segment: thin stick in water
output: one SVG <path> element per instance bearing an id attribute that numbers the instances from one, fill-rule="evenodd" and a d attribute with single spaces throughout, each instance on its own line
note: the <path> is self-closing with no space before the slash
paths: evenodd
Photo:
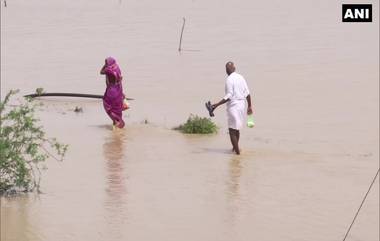
<path id="1" fill-rule="evenodd" d="M 185 25 L 185 21 L 186 21 L 184 17 L 183 19 L 183 23 L 181 32 L 179 46 L 178 51 L 181 52 L 182 48 L 181 47 L 182 43 L 182 39 Z"/>
<path id="2" fill-rule="evenodd" d="M 379 168 L 376 173 L 375 177 L 374 177 L 372 182 L 369 187 L 367 192 L 364 197 L 355 215 L 346 233 L 343 239 L 343 241 L 345 241 L 355 221 L 365 201 L 375 181 L 379 173 L 380 169 L 380 168 Z"/>

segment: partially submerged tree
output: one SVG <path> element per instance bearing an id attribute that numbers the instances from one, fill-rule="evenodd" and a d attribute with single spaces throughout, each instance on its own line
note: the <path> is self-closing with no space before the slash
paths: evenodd
<path id="1" fill-rule="evenodd" d="M 26 99 L 16 106 L 9 106 L 10 98 L 18 91 L 10 91 L 0 103 L 0 194 L 11 190 L 22 191 L 30 191 L 35 190 L 39 191 L 41 176 L 41 171 L 45 168 L 44 164 L 45 160 L 51 157 L 62 161 L 68 146 L 60 143 L 54 138 L 47 138 L 43 129 L 35 115 L 35 111 L 37 104 L 30 99 Z"/>

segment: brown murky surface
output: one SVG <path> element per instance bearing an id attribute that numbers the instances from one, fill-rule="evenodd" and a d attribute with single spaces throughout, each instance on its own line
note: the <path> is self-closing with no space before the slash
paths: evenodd
<path id="1" fill-rule="evenodd" d="M 379 164 L 379 57 L 378 2 L 374 1 L 374 22 L 370 24 L 341 24 L 341 1 L 335 1 L 239 1 L 210 0 L 176 1 L 110 1 L 90 0 L 66 1 L 8 0 L 8 8 L 1 8 L 1 94 L 18 87 L 24 95 L 40 87 L 52 91 L 102 94 L 104 90 L 104 79 L 97 74 L 105 56 L 112 55 L 119 59 L 126 81 L 126 93 L 133 98 L 132 109 L 125 114 L 126 129 L 113 132 L 100 102 L 95 100 L 50 98 L 43 100 L 44 106 L 38 115 L 49 134 L 70 145 L 65 162 L 49 161 L 43 179 L 41 196 L 33 194 L 10 198 L 1 198 L 1 241 L 93 240 L 186 241 L 242 241 L 249 240 L 272 241 L 341 240 Z M 209 99 L 216 101 L 223 96 L 225 74 L 222 66 L 230 59 L 235 61 L 239 71 L 245 76 L 254 95 L 256 128 L 243 130 L 241 144 L 244 153 L 239 157 L 231 155 L 224 110 L 217 110 L 215 121 L 220 127 L 220 134 L 208 136 L 187 136 L 170 129 L 184 121 L 190 113 L 207 116 L 203 103 Z M 379 237 L 379 186 L 376 182 L 347 240 L 376 241 Z M 182 48 L 193 51 L 177 52 L 179 33 L 183 15 L 187 19 Z M 80 105 L 85 112 L 76 114 L 71 110 Z"/>

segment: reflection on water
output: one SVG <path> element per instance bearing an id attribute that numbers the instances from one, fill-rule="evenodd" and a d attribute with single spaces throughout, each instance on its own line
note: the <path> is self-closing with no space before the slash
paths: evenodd
<path id="1" fill-rule="evenodd" d="M 228 172 L 227 189 L 226 194 L 227 192 L 227 197 L 229 208 L 228 207 L 229 213 L 229 217 L 230 221 L 229 221 L 234 227 L 236 224 L 239 213 L 239 208 L 242 203 L 241 202 L 241 181 L 242 169 L 243 167 L 241 163 L 241 158 L 239 157 L 233 157 L 230 161 L 229 163 Z"/>
<path id="2" fill-rule="evenodd" d="M 115 131 L 111 132 L 110 137 L 106 139 L 106 141 L 103 146 L 103 152 L 107 167 L 107 194 L 112 197 L 116 199 L 120 198 L 126 193 L 125 184 L 125 177 L 123 176 L 124 164 L 124 145 L 125 135 L 121 129 L 120 131 Z"/>
<path id="3" fill-rule="evenodd" d="M 229 164 L 229 176 L 230 178 L 228 188 L 229 192 L 228 192 L 230 197 L 238 199 L 239 197 L 240 177 L 241 177 L 242 169 L 243 168 L 239 157 L 236 157 L 232 158 Z"/>
<path id="4" fill-rule="evenodd" d="M 103 149 L 104 159 L 106 163 L 106 198 L 104 207 L 106 212 L 105 216 L 107 225 L 108 225 L 109 235 L 115 236 L 121 233 L 117 232 L 125 221 L 127 217 L 126 213 L 126 193 L 127 195 L 126 182 L 125 161 L 125 134 L 124 130 L 117 130 L 111 132 L 103 145 Z M 121 238 L 116 236 L 115 238 Z"/>
<path id="5" fill-rule="evenodd" d="M 42 239 L 42 234 L 39 228 L 35 223 L 30 221 L 32 219 L 36 216 L 38 216 L 38 214 L 32 212 L 32 208 L 35 201 L 39 201 L 39 196 L 32 194 L 25 194 L 25 195 L 5 197 L 0 197 L 1 215 L 0 240 L 30 240 L 30 241 Z"/>

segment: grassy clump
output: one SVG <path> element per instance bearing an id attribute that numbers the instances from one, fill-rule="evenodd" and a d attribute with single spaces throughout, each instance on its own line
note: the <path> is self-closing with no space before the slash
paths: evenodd
<path id="1" fill-rule="evenodd" d="M 9 101 L 12 95 L 17 92 L 11 90 L 6 96 L 4 100 L 0 102 L 0 194 L 13 190 L 26 191 L 31 191 L 35 189 L 39 190 L 41 171 L 45 168 L 44 163 L 47 158 L 52 157 L 62 161 L 68 146 L 58 142 L 53 138 L 47 138 L 43 129 L 35 115 L 35 109 L 37 106 L 30 100 L 22 101 L 19 106 L 13 107 L 9 106 Z"/>
<path id="2" fill-rule="evenodd" d="M 189 134 L 209 134 L 216 133 L 218 129 L 218 128 L 215 123 L 212 122 L 210 118 L 203 118 L 196 115 L 190 115 L 186 122 L 183 124 L 173 129 Z"/>

